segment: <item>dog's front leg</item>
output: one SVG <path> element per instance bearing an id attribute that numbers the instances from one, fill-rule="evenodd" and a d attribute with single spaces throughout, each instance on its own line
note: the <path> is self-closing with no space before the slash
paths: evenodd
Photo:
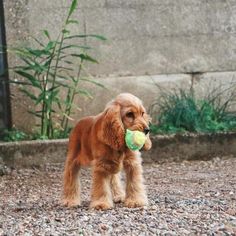
<path id="1" fill-rule="evenodd" d="M 113 207 L 112 195 L 110 186 L 111 178 L 111 174 L 107 168 L 106 169 L 107 165 L 101 161 L 96 161 L 93 167 L 92 191 L 90 208 L 93 208 L 99 210 L 104 210 L 109 209 Z"/>
<path id="2" fill-rule="evenodd" d="M 134 152 L 130 151 L 127 155 L 124 160 L 124 167 L 126 174 L 127 183 L 126 184 L 126 193 L 125 206 L 128 207 L 142 207 L 148 204 L 148 202 L 144 184 L 143 181 L 143 173 L 141 161 L 141 156 L 140 152 Z"/>

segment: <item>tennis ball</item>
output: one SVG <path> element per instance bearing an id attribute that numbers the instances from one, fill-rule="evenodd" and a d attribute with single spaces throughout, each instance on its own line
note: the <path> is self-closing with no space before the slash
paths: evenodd
<path id="1" fill-rule="evenodd" d="M 135 151 L 136 150 L 140 150 L 143 146 L 145 144 L 146 138 L 145 134 L 143 132 L 137 131 L 132 131 L 128 129 L 127 128 L 125 138 L 126 144 L 128 148 Z"/>

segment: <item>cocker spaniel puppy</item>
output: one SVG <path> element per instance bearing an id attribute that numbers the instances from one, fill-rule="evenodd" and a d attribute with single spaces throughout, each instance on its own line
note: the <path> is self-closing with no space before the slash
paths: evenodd
<path id="1" fill-rule="evenodd" d="M 113 202 L 124 202 L 125 207 L 141 207 L 147 204 L 147 197 L 143 180 L 142 173 L 141 156 L 139 151 L 133 151 L 128 148 L 125 143 L 125 135 L 126 129 L 142 131 L 146 134 L 147 138 L 143 148 L 145 150 L 149 150 L 152 146 L 149 136 L 149 117 L 140 99 L 133 95 L 128 93 L 123 93 L 107 104 L 104 111 L 96 116 L 86 117 L 80 120 L 71 133 L 69 141 L 68 153 L 65 166 L 64 175 L 64 189 L 63 204 L 70 207 L 80 205 L 80 186 L 79 173 L 81 166 L 86 166 L 91 164 L 93 168 L 91 202 L 90 207 L 92 208 L 105 210 L 113 207 Z M 124 168 L 126 175 L 126 190 L 123 189 L 120 178 L 120 171 Z"/>

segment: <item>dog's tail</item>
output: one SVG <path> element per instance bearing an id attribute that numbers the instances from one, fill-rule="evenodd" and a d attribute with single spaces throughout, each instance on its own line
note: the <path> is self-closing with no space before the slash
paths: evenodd
<path id="1" fill-rule="evenodd" d="M 80 149 L 80 136 L 79 131 L 77 125 L 72 131 L 70 135 L 69 140 L 67 156 L 67 161 L 68 159 L 70 160 L 77 159 Z"/>

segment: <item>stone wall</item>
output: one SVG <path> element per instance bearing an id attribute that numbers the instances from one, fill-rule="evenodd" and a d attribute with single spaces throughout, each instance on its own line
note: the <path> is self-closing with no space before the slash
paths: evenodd
<path id="1" fill-rule="evenodd" d="M 152 77 L 158 82 L 169 85 L 173 83 L 188 87 L 194 78 L 193 73 L 205 73 L 195 83 L 199 88 L 198 81 L 202 83 L 203 79 L 215 76 L 221 80 L 230 78 L 235 79 L 234 72 L 236 68 L 236 1 L 232 0 L 150 0 L 79 0 L 79 8 L 76 13 L 80 23 L 79 29 L 75 28 L 71 30 L 104 35 L 108 38 L 107 42 L 89 41 L 90 45 L 95 46 L 94 55 L 101 63 L 87 67 L 90 73 L 107 86 L 108 90 L 104 90 L 93 87 L 94 94 L 98 99 L 90 101 L 78 99 L 77 103 L 84 109 L 77 114 L 77 118 L 88 114 L 94 114 L 102 110 L 106 102 L 119 92 L 129 91 L 141 97 L 148 107 L 159 92 L 153 85 Z M 5 8 L 7 37 L 9 45 L 32 43 L 30 35 L 42 39 L 42 30 L 47 29 L 51 32 L 52 36 L 56 36 L 66 14 L 69 4 L 67 0 L 4 0 Z M 12 102 L 14 123 L 24 127 L 29 124 L 30 117 L 24 112 L 30 104 L 26 99 L 20 99 L 16 89 L 12 85 L 12 90 L 16 95 Z M 8 64 L 13 65 L 18 63 L 10 54 Z M 22 117 L 17 116 L 20 112 Z"/>
<path id="2" fill-rule="evenodd" d="M 205 134 L 171 135 L 165 136 L 157 135 L 151 137 L 153 146 L 152 149 L 146 152 L 142 150 L 142 158 L 144 163 L 151 163 L 156 162 L 160 163 L 177 161 L 196 160 L 209 160 L 213 158 L 231 157 L 235 157 L 236 153 L 236 133 L 219 133 L 217 134 Z M 27 168 L 45 168 L 45 163 L 64 163 L 66 156 L 68 144 L 68 139 L 61 140 L 41 140 L 17 142 L 5 143 L 0 143 L 0 176 L 8 171 L 7 167 L 16 169 Z"/>

